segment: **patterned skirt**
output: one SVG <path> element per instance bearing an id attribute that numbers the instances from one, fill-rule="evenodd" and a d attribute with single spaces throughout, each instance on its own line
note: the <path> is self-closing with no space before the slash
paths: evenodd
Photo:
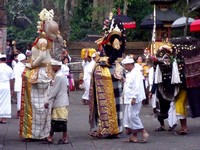
<path id="1" fill-rule="evenodd" d="M 200 117 L 200 71 L 199 67 L 200 63 L 200 56 L 198 53 L 195 57 L 187 58 L 185 58 L 185 72 L 187 88 L 187 92 L 189 104 L 191 112 L 190 111 L 192 119 L 193 118 Z"/>
<path id="2" fill-rule="evenodd" d="M 59 107 L 57 108 L 53 108 L 52 110 L 52 114 L 51 127 L 54 132 L 67 132 L 67 125 L 68 115 L 68 111 L 67 107 Z"/>
<path id="3" fill-rule="evenodd" d="M 101 134 L 106 136 L 118 134 L 122 132 L 123 126 L 123 110 L 122 89 L 122 82 L 121 82 L 112 75 L 114 75 L 115 65 L 113 65 L 110 67 L 102 67 L 98 65 L 97 65 L 94 70 L 93 75 L 91 80 L 89 98 L 89 108 L 90 106 L 89 120 L 91 128 L 94 128 L 97 124 Z"/>

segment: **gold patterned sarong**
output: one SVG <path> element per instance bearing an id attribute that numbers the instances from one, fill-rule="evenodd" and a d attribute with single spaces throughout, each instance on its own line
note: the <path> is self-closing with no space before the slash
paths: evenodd
<path id="1" fill-rule="evenodd" d="M 94 76 L 92 79 L 90 90 L 90 109 L 89 120 L 91 127 L 92 128 L 93 128 L 95 123 L 96 117 L 97 117 L 97 121 L 99 129 L 101 135 L 111 135 L 118 134 L 119 132 L 117 117 L 117 115 L 115 101 L 113 89 L 113 85 L 111 75 L 109 70 L 110 69 L 106 67 L 96 66 L 95 70 L 94 71 Z M 98 112 L 98 118 L 96 115 L 97 115 Z"/>

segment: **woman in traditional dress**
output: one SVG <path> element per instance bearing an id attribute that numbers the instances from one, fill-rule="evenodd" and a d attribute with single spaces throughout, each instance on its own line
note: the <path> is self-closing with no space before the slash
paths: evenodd
<path id="1" fill-rule="evenodd" d="M 83 70 L 83 78 L 84 94 L 82 96 L 82 102 L 84 105 L 88 105 L 89 103 L 89 94 L 90 84 L 91 78 L 95 63 L 94 57 L 96 50 L 91 48 L 85 48 L 87 49 L 82 49 L 81 53 L 81 57 L 83 60 L 82 64 Z"/>

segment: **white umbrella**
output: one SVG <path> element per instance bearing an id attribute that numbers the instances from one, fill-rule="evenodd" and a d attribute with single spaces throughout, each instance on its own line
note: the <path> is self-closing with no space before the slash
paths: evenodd
<path id="1" fill-rule="evenodd" d="M 187 18 L 186 17 L 183 17 L 179 18 L 173 22 L 172 27 L 172 28 L 183 27 L 186 25 L 186 20 Z M 189 25 L 196 19 L 191 18 L 188 18 L 188 26 Z"/>

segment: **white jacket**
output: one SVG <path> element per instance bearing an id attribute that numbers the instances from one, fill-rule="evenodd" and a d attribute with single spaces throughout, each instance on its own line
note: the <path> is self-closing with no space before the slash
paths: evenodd
<path id="1" fill-rule="evenodd" d="M 134 98 L 136 99 L 136 103 L 137 103 L 145 99 L 146 99 L 145 90 L 144 92 L 143 76 L 140 70 L 136 67 L 134 67 L 131 71 L 126 74 L 126 81 L 124 85 L 124 104 L 131 104 L 132 99 Z"/>

